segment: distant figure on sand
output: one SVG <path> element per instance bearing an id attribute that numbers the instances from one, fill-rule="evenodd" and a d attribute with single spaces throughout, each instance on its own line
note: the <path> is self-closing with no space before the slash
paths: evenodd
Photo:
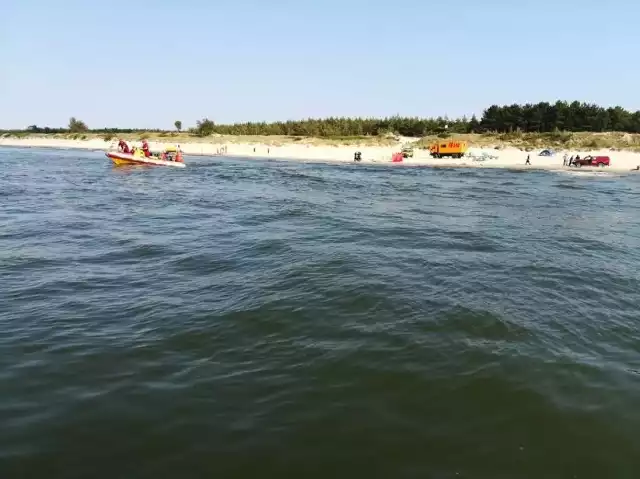
<path id="1" fill-rule="evenodd" d="M 563 157 L 563 166 L 566 166 L 568 155 L 565 153 Z"/>
<path id="2" fill-rule="evenodd" d="M 530 155 L 527 155 L 527 159 L 526 160 L 525 165 L 531 165 L 530 160 Z"/>

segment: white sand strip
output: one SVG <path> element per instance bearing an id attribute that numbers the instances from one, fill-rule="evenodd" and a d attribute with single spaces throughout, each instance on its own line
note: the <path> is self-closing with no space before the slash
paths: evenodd
<path id="1" fill-rule="evenodd" d="M 414 157 L 405 159 L 400 163 L 391 163 L 391 155 L 401 150 L 401 145 L 380 147 L 364 146 L 338 146 L 298 144 L 275 146 L 260 144 L 253 144 L 185 142 L 180 144 L 180 148 L 187 155 L 215 156 L 219 154 L 229 157 L 285 159 L 289 160 L 352 163 L 355 151 L 360 151 L 362 155 L 362 163 L 386 164 L 392 166 L 413 165 L 417 166 L 466 167 L 520 169 L 568 170 L 563 164 L 564 154 L 571 156 L 602 155 L 611 157 L 611 166 L 597 171 L 625 172 L 635 169 L 640 165 L 640 154 L 635 152 L 602 150 L 596 151 L 557 151 L 555 155 L 550 157 L 538 156 L 537 152 L 527 153 L 515 148 L 507 148 L 500 150 L 471 148 L 465 157 L 458 159 L 438 159 L 430 157 L 427 150 L 416 149 Z M 106 150 L 114 146 L 114 142 L 106 142 L 100 139 L 77 140 L 35 137 L 17 138 L 4 136 L 0 141 L 0 146 L 98 150 Z M 149 142 L 152 151 L 159 151 L 176 143 Z M 584 167 L 580 170 L 596 170 L 591 167 Z M 528 155 L 530 159 L 530 165 L 525 164 Z"/>

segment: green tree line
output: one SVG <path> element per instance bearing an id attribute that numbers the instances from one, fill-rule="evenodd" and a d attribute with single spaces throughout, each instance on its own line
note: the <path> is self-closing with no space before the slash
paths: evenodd
<path id="1" fill-rule="evenodd" d="M 142 134 L 147 132 L 158 133 L 165 133 L 167 130 L 157 129 L 145 129 L 123 128 L 110 128 L 90 129 L 74 128 L 73 130 L 69 128 L 61 128 L 41 127 L 36 125 L 32 125 L 25 129 L 0 130 L 0 134 L 15 134 L 19 133 L 50 134 L 86 133 L 103 134 L 129 134 L 138 133 Z"/>
<path id="2" fill-rule="evenodd" d="M 381 119 L 369 118 L 355 118 L 333 117 L 322 119 L 309 119 L 297 121 L 275 122 L 251 122 L 231 124 L 215 124 L 206 119 L 198 123 L 193 132 L 201 137 L 212 133 L 228 135 L 276 135 L 322 137 L 382 136 L 390 134 L 397 134 L 405 136 L 422 136 L 433 133 L 440 133 L 446 130 L 461 133 L 469 131 L 469 122 L 466 118 L 458 119 L 403 117 L 398 116 Z"/>
<path id="3" fill-rule="evenodd" d="M 535 104 L 500 106 L 494 105 L 485 110 L 477 128 L 480 132 L 484 131 L 509 132 L 513 131 L 532 132 L 550 132 L 558 130 L 572 132 L 603 132 L 610 131 L 636 133 L 640 133 L 640 111 L 630 112 L 619 106 L 606 108 L 601 107 L 594 104 L 575 102 L 570 103 L 559 101 L 554 104 L 543 102 Z"/>
<path id="4" fill-rule="evenodd" d="M 493 132 L 502 133 L 517 131 L 542 133 L 558 131 L 577 132 L 603 132 L 610 131 L 640 133 L 640 111 L 630 112 L 619 106 L 606 108 L 587 103 L 558 101 L 554 103 L 542 102 L 534 104 L 493 105 L 486 109 L 479 120 L 476 116 L 451 119 L 445 117 L 427 118 L 397 116 L 384 118 L 354 118 L 336 117 L 280 122 L 252 122 L 229 124 L 218 124 L 206 118 L 199 121 L 188 132 L 196 136 L 205 137 L 213 134 L 236 135 L 281 135 L 286 136 L 339 137 L 378 136 L 394 134 L 413 137 L 432 135 Z M 68 128 L 55 128 L 32 126 L 20 131 L 0 131 L 2 133 L 40 133 L 45 134 L 85 132 L 108 134 L 141 133 L 148 132 L 161 133 L 165 130 L 151 130 L 112 128 L 90 129 L 81 121 L 72 118 Z M 179 132 L 182 128 L 182 121 L 177 121 L 173 124 Z"/>
<path id="5" fill-rule="evenodd" d="M 204 137 L 212 133 L 235 135 L 277 135 L 327 137 L 350 136 L 378 136 L 388 134 L 397 134 L 405 136 L 416 137 L 446 133 L 450 134 L 495 132 L 502 133 L 517 131 L 542 133 L 558 131 L 577 132 L 601 132 L 610 131 L 640 133 L 640 111 L 630 112 L 619 106 L 606 108 L 587 103 L 558 101 L 554 104 L 543 102 L 535 104 L 492 105 L 484 111 L 479 121 L 474 115 L 470 118 L 449 119 L 445 117 L 431 118 L 405 117 L 396 116 L 382 119 L 368 118 L 340 118 L 312 119 L 297 121 L 262 123 L 251 122 L 226 125 L 217 125 L 206 119 L 200 122 L 193 132 Z"/>

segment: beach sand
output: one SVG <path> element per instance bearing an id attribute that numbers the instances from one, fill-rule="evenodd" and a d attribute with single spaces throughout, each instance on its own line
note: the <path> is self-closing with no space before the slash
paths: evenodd
<path id="1" fill-rule="evenodd" d="M 605 155 L 611 157 L 611 167 L 596 169 L 603 172 L 627 172 L 633 170 L 640 165 L 640 154 L 626 151 L 595 150 L 591 151 L 556 151 L 556 155 L 549 157 L 538 156 L 538 151 L 526 152 L 515 148 L 495 149 L 470 148 L 465 157 L 458 159 L 437 159 L 430 156 L 427 150 L 415 149 L 414 158 L 407 158 L 398 163 L 391 163 L 392 154 L 401 150 L 402 143 L 392 146 L 346 146 L 314 145 L 299 143 L 276 146 L 257 143 L 229 143 L 181 142 L 180 147 L 186 155 L 215 156 L 224 151 L 223 156 L 247 158 L 269 158 L 290 160 L 352 163 L 355 151 L 361 151 L 363 164 L 383 164 L 391 166 L 421 166 L 500 168 L 512 169 L 579 170 L 576 168 L 563 167 L 563 156 Z M 3 137 L 0 141 L 0 146 L 44 148 L 100 150 L 105 151 L 115 146 L 114 142 L 109 143 L 101 139 L 73 140 L 69 139 L 30 137 L 23 138 Z M 149 141 L 152 151 L 160 151 L 167 146 L 176 144 Z M 528 155 L 530 159 L 531 165 L 524 164 Z M 596 170 L 592 167 L 584 167 L 580 170 Z M 138 141 L 129 143 L 140 146 Z"/>

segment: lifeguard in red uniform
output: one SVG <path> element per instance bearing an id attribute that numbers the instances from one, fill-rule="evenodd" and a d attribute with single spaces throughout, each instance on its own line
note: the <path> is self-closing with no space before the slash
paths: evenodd
<path id="1" fill-rule="evenodd" d="M 148 140 L 144 139 L 142 141 L 142 149 L 146 158 L 151 156 L 151 152 L 147 141 Z"/>
<path id="2" fill-rule="evenodd" d="M 120 138 L 118 145 L 118 149 L 124 153 L 128 154 L 130 151 L 129 147 L 125 141 L 121 139 Z"/>

